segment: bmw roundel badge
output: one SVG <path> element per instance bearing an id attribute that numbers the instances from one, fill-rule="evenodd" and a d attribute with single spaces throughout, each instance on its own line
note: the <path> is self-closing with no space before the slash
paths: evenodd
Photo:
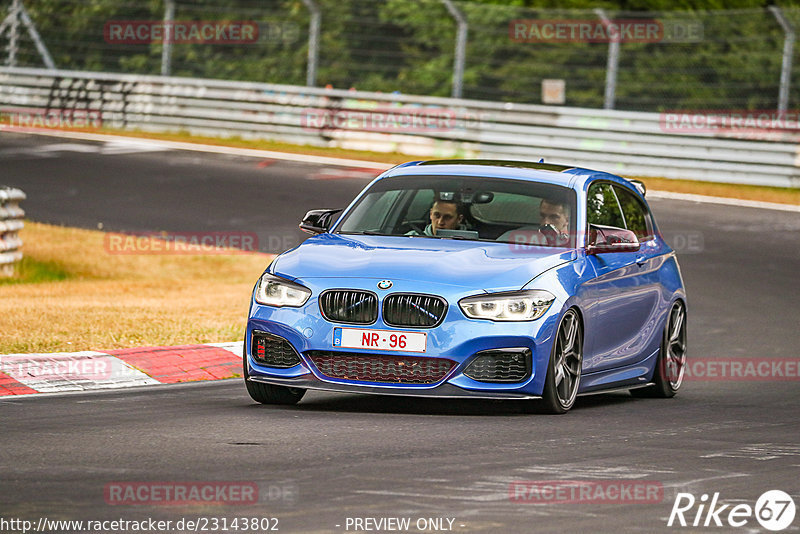
<path id="1" fill-rule="evenodd" d="M 378 282 L 377 287 L 382 290 L 386 290 L 392 287 L 393 283 L 392 281 L 388 280 L 380 280 L 382 281 Z"/>

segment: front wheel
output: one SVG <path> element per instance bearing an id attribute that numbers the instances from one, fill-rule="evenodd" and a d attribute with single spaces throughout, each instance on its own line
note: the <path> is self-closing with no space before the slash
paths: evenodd
<path id="1" fill-rule="evenodd" d="M 268 404 L 291 405 L 298 403 L 302 398 L 307 390 L 304 389 L 268 384 L 250 381 L 249 379 L 246 349 L 243 355 L 243 375 L 247 391 L 250 396 L 253 400 L 262 404 Z"/>
<path id="2" fill-rule="evenodd" d="M 664 331 L 654 374 L 653 385 L 643 388 L 631 390 L 631 394 L 636 397 L 647 397 L 670 398 L 676 394 L 682 383 L 685 374 L 687 341 L 686 324 L 686 311 L 682 302 L 676 301 L 672 307 Z"/>
<path id="3" fill-rule="evenodd" d="M 552 414 L 562 414 L 571 409 L 576 399 L 581 377 L 582 365 L 582 357 L 583 335 L 580 319 L 575 309 L 569 309 L 564 315 L 559 325 L 548 365 L 543 393 L 539 406 L 541 412 Z"/>

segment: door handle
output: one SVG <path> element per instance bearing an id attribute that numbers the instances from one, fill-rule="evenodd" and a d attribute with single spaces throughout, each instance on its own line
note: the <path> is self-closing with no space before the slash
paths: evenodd
<path id="1" fill-rule="evenodd" d="M 645 256 L 640 256 L 636 258 L 636 262 L 641 268 L 646 263 L 647 259 Z"/>

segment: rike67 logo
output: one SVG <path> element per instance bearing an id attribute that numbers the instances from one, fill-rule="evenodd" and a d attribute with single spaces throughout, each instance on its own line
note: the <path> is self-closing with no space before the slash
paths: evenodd
<path id="1" fill-rule="evenodd" d="M 723 504 L 719 502 L 719 492 L 714 493 L 709 501 L 709 494 L 702 494 L 698 501 L 692 493 L 678 493 L 666 526 L 693 527 L 734 527 L 753 526 L 751 522 L 753 518 L 764 528 L 770 531 L 782 531 L 791 525 L 795 517 L 796 509 L 794 501 L 790 495 L 780 490 L 769 490 L 762 494 L 757 500 L 754 507 L 747 504 Z"/>

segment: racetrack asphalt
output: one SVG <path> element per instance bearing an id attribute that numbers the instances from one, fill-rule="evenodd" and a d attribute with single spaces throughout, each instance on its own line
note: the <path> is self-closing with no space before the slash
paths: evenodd
<path id="1" fill-rule="evenodd" d="M 764 491 L 781 488 L 800 505 L 799 379 L 785 376 L 798 361 L 800 218 L 796 213 L 656 199 L 650 201 L 661 229 L 678 253 L 689 297 L 689 357 L 700 363 L 734 358 L 790 363 L 766 376 L 688 380 L 675 400 L 634 399 L 624 392 L 582 397 L 572 412 L 562 417 L 524 415 L 517 403 L 376 397 L 310 392 L 296 408 L 253 405 L 239 380 L 84 394 L 31 396 L 0 399 L 0 514 L 1 518 L 100 519 L 278 517 L 281 532 L 345 532 L 348 518 L 453 518 L 452 530 L 466 532 L 697 532 L 764 531 L 753 517 L 742 528 L 702 526 L 684 528 L 666 525 L 678 492 L 719 497 L 720 503 L 753 505 Z M 0 142 L 4 184 L 19 187 L 29 195 L 23 206 L 31 220 L 116 231 L 257 232 L 261 250 L 274 252 L 298 243 L 305 236 L 295 228 L 307 209 L 345 206 L 371 175 L 364 170 L 170 150 L 146 151 L 121 142 L 118 146 L 3 133 Z M 108 486 L 127 482 L 172 483 L 190 481 L 249 481 L 259 486 L 259 502 L 245 505 L 195 504 L 117 504 L 107 496 Z M 553 503 L 543 499 L 521 502 L 508 495 L 515 481 L 548 481 L 557 479 L 658 483 L 664 490 L 658 502 Z M 696 505 L 685 517 L 691 523 L 698 509 Z M 800 531 L 800 517 L 787 531 Z"/>

